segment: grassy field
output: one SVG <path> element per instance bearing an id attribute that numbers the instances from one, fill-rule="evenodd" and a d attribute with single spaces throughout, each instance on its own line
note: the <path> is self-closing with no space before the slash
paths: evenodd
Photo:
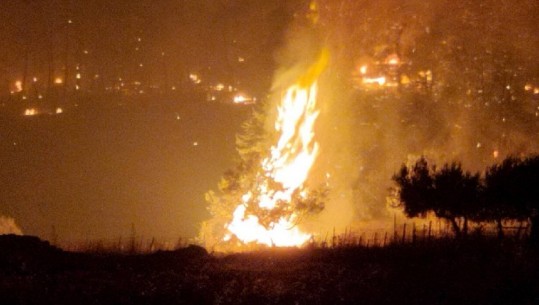
<path id="1" fill-rule="evenodd" d="M 539 252 L 522 242 L 500 241 L 477 237 L 464 240 L 438 239 L 427 242 L 392 245 L 385 247 L 358 247 L 295 249 L 271 249 L 255 252 L 225 255 L 211 255 L 201 248 L 192 246 L 176 250 L 135 255 L 75 253 L 61 251 L 33 237 L 0 236 L 0 303 L 7 304 L 285 304 L 539 304 Z"/>

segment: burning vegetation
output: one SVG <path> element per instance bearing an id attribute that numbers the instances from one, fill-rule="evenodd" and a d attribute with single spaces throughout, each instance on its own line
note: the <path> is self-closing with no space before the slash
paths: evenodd
<path id="1" fill-rule="evenodd" d="M 318 143 L 314 141 L 314 124 L 319 114 L 316 103 L 318 86 L 317 79 L 320 74 L 326 67 L 329 55 L 324 49 L 317 61 L 291 86 L 287 90 L 278 109 L 278 115 L 275 125 L 276 132 L 280 135 L 276 145 L 272 146 L 268 157 L 262 159 L 261 170 L 254 178 L 253 189 L 246 192 L 242 197 L 242 203 L 234 210 L 233 219 L 225 228 L 230 232 L 225 236 L 225 240 L 229 240 L 234 236 L 244 243 L 254 242 L 270 246 L 301 246 L 311 238 L 310 234 L 302 232 L 298 225 L 300 215 L 307 211 L 311 212 L 323 208 L 323 205 L 309 198 L 309 190 L 303 186 L 318 154 Z"/>
<path id="2" fill-rule="evenodd" d="M 203 225 L 202 237 L 210 247 L 224 243 L 222 238 L 213 239 L 208 236 L 226 236 L 227 242 L 243 244 L 253 242 L 269 246 L 302 244 L 314 236 L 323 236 L 335 230 L 388 231 L 395 217 L 403 221 L 405 214 L 389 205 L 391 178 L 402 163 L 424 155 L 437 164 L 457 160 L 472 171 L 477 171 L 510 155 L 524 156 L 536 152 L 538 148 L 533 140 L 539 131 L 539 106 L 535 89 L 538 81 L 536 55 L 539 50 L 537 24 L 528 12 L 539 9 L 534 1 L 522 0 L 517 4 L 507 1 L 492 3 L 469 1 L 455 3 L 447 1 L 412 1 L 404 5 L 400 1 L 389 0 L 372 5 L 365 1 L 321 1 L 296 15 L 296 23 L 309 24 L 305 28 L 292 27 L 288 38 L 294 44 L 280 52 L 285 54 L 277 82 L 293 83 L 287 68 L 292 58 L 303 64 L 302 73 L 309 70 L 303 55 L 320 47 L 311 40 L 320 40 L 332 55 L 332 60 L 321 80 L 316 82 L 317 97 L 322 101 L 315 110 L 316 126 L 307 133 L 315 133 L 315 141 L 309 142 L 305 151 L 293 151 L 297 135 L 303 133 L 298 124 L 292 135 L 288 136 L 286 129 L 277 129 L 281 139 L 274 139 L 266 124 L 281 126 L 280 116 L 286 109 L 282 103 L 276 116 L 272 114 L 271 105 L 255 114 L 246 125 L 244 137 L 240 136 L 238 146 L 242 158 L 238 168 L 226 174 L 219 186 L 219 193 L 209 192 L 207 197 L 213 219 Z M 308 169 L 286 174 L 286 179 L 294 179 L 293 183 L 283 180 L 284 166 L 296 163 L 288 158 L 305 152 L 316 163 Z M 278 228 L 287 228 L 287 234 L 298 237 L 297 243 L 277 242 L 278 237 L 269 232 Z M 302 204 L 295 204 L 307 198 L 308 217 L 303 217 Z M 323 185 L 315 193 L 304 185 L 306 181 L 315 186 Z M 291 93 L 293 86 L 285 89 L 283 103 Z"/>

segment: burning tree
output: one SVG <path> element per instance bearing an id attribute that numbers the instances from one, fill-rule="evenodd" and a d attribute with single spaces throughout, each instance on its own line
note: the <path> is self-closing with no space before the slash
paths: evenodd
<path id="1" fill-rule="evenodd" d="M 323 187 L 312 190 L 306 186 L 306 180 L 318 154 L 319 144 L 315 141 L 313 128 L 319 113 L 316 107 L 316 101 L 318 89 L 317 79 L 327 65 L 329 54 L 327 50 L 322 50 L 317 60 L 284 93 L 277 109 L 277 117 L 274 125 L 277 141 L 269 150 L 269 154 L 265 153 L 272 135 L 264 131 L 264 112 L 255 112 L 253 116 L 244 126 L 244 133 L 238 137 L 237 142 L 241 160 L 235 169 L 227 172 L 219 184 L 219 193 L 209 192 L 206 197 L 210 204 L 210 212 L 214 218 L 203 224 L 202 237 L 207 245 L 214 246 L 221 241 L 238 241 L 242 244 L 254 243 L 269 246 L 300 246 L 312 238 L 312 234 L 304 232 L 299 226 L 304 216 L 320 212 L 324 207 L 327 190 Z"/>

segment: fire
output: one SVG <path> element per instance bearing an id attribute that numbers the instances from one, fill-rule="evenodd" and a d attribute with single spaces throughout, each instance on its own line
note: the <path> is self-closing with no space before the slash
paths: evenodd
<path id="1" fill-rule="evenodd" d="M 377 84 L 380 86 L 382 86 L 386 84 L 386 77 L 382 76 L 381 77 L 377 77 L 373 78 L 365 77 L 363 79 L 363 83 L 366 84 Z"/>
<path id="2" fill-rule="evenodd" d="M 243 243 L 256 243 L 265 245 L 282 247 L 291 246 L 301 246 L 311 239 L 312 235 L 301 230 L 297 225 L 299 215 L 293 210 L 292 201 L 295 194 L 305 198 L 304 184 L 315 161 L 319 150 L 319 145 L 314 139 L 314 125 L 319 113 L 316 107 L 318 88 L 318 78 L 327 65 L 329 54 L 327 50 L 323 50 L 317 61 L 296 82 L 287 89 L 278 108 L 278 115 L 275 125 L 275 129 L 279 136 L 277 143 L 271 147 L 269 156 L 261 162 L 261 171 L 257 178 L 256 187 L 242 196 L 242 202 L 235 208 L 232 221 L 225 226 L 229 233 L 225 236 L 225 240 L 230 240 L 233 235 Z M 261 219 L 263 215 L 276 213 L 279 218 L 271 218 L 265 221 Z"/>

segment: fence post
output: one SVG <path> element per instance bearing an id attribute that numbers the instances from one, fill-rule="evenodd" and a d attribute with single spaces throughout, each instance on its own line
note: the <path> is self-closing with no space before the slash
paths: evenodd
<path id="1" fill-rule="evenodd" d="M 393 232 L 394 230 L 393 235 L 393 242 L 396 243 L 397 241 L 397 231 L 396 222 L 397 224 L 396 217 L 396 213 L 394 213 L 394 225 Z"/>
<path id="2" fill-rule="evenodd" d="M 402 242 L 404 245 L 406 238 L 406 222 L 403 226 L 403 229 Z"/>

